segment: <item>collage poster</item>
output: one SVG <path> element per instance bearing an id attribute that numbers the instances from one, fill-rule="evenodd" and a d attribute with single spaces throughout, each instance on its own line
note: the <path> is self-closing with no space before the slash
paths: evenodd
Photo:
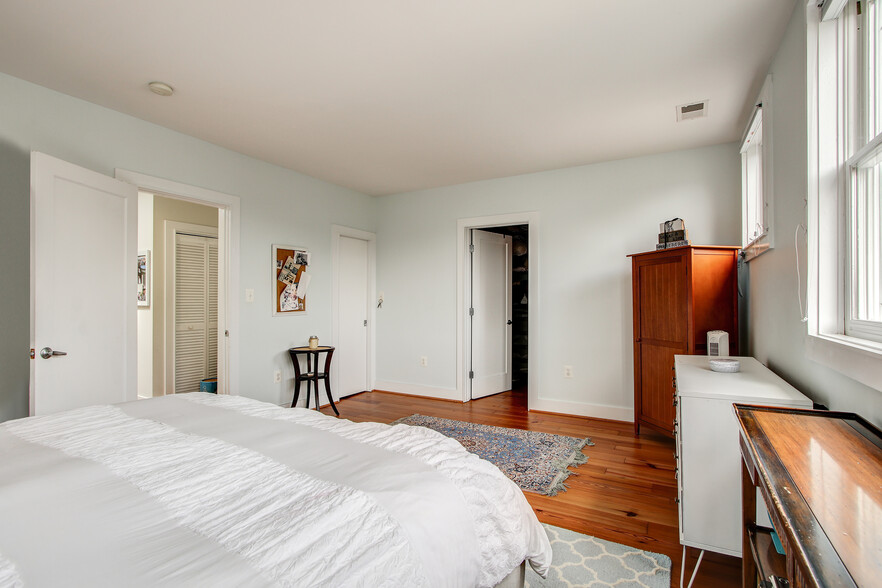
<path id="1" fill-rule="evenodd" d="M 273 271 L 276 295 L 274 299 L 274 314 L 305 313 L 306 309 L 306 298 L 311 278 L 311 274 L 307 272 L 310 260 L 310 254 L 308 250 L 291 246 L 274 245 L 274 264 Z"/>

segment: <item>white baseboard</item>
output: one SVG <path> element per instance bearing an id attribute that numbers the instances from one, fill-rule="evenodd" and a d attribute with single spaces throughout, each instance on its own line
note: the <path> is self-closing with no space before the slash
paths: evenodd
<path id="1" fill-rule="evenodd" d="M 458 401 L 462 401 L 462 395 L 458 390 L 445 388 L 425 386 L 421 385 L 387 381 L 377 381 L 374 385 L 375 390 L 392 392 L 432 398 Z"/>
<path id="2" fill-rule="evenodd" d="M 583 403 L 540 398 L 530 402 L 529 409 L 533 410 L 588 417 L 627 422 L 634 422 L 634 411 L 632 407 L 624 407 Z"/>

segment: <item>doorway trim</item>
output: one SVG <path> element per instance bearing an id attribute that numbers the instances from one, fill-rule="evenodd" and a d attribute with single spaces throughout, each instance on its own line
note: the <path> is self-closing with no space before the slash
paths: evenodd
<path id="1" fill-rule="evenodd" d="M 218 209 L 218 332 L 228 334 L 224 337 L 219 337 L 218 350 L 218 394 L 239 395 L 239 279 L 240 257 L 240 197 L 127 170 L 115 168 L 115 177 L 134 185 L 141 190 L 199 204 L 211 206 Z"/>
<path id="2" fill-rule="evenodd" d="M 331 263 L 332 267 L 331 278 L 331 323 L 331 331 L 334 342 L 340 341 L 340 327 L 338 318 L 340 309 L 339 243 L 340 236 L 363 240 L 367 242 L 368 265 L 367 270 L 367 291 L 369 308 L 367 342 L 367 382 L 368 390 L 372 390 L 375 385 L 375 338 L 376 332 L 374 325 L 376 318 L 376 306 L 372 303 L 376 298 L 376 233 L 334 224 L 331 228 Z M 340 361 L 332 364 L 332 382 L 339 382 Z"/>
<path id="3" fill-rule="evenodd" d="M 540 359 L 539 354 L 540 324 L 539 249 L 539 239 L 540 221 L 538 212 L 521 212 L 496 215 L 462 218 L 457 220 L 457 251 L 456 350 L 456 382 L 458 394 L 463 402 L 470 402 L 470 390 L 468 384 L 468 372 L 471 349 L 468 335 L 469 329 L 468 301 L 470 296 L 471 284 L 469 252 L 470 230 L 512 225 L 528 225 L 528 284 L 529 300 L 528 323 L 528 408 L 537 404 L 540 391 Z"/>

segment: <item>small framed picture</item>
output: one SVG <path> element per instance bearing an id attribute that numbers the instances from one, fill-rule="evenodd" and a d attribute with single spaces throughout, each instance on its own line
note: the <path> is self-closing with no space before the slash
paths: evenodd
<path id="1" fill-rule="evenodd" d="M 290 316 L 305 315 L 307 310 L 306 297 L 312 274 L 308 272 L 310 254 L 307 248 L 287 245 L 273 245 L 273 251 L 271 260 L 273 287 L 270 291 L 274 293 L 272 310 L 273 316 Z"/>
<path id="2" fill-rule="evenodd" d="M 150 250 L 143 250 L 138 252 L 137 261 L 137 305 L 140 307 L 150 307 Z"/>

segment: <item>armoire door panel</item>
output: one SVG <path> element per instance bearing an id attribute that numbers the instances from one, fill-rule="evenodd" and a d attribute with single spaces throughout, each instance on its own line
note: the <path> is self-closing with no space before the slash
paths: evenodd
<path id="1" fill-rule="evenodd" d="M 640 376 L 641 397 L 640 402 L 640 410 L 643 418 L 673 434 L 674 409 L 673 402 L 673 377 L 674 355 L 687 353 L 685 346 L 679 347 L 661 346 L 642 343 L 639 346 Z"/>
<path id="2" fill-rule="evenodd" d="M 666 341 L 685 342 L 687 333 L 686 316 L 686 267 L 681 256 L 655 263 L 639 264 L 638 269 L 640 311 L 639 338 Z"/>
<path id="3" fill-rule="evenodd" d="M 720 251 L 712 250 L 705 252 L 696 252 L 693 258 L 693 313 L 696 351 L 706 353 L 706 332 L 714 330 L 723 330 L 730 334 L 730 355 L 738 355 L 738 338 L 733 336 L 737 329 L 737 258 L 732 251 Z"/>

